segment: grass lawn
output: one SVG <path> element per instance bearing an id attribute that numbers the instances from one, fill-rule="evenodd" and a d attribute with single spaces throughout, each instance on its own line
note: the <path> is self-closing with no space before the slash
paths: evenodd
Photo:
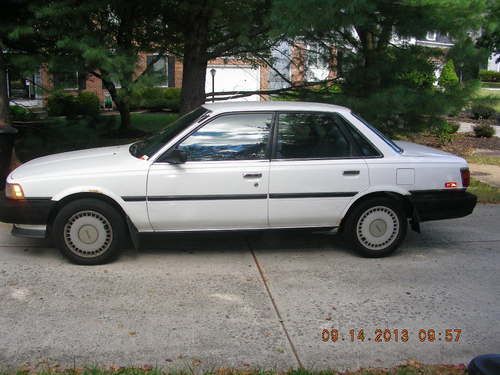
<path id="1" fill-rule="evenodd" d="M 425 365 L 411 361 L 410 364 L 403 365 L 389 369 L 362 369 L 355 371 L 338 372 L 333 370 L 315 371 L 311 371 L 303 369 L 291 370 L 284 372 L 257 370 L 248 369 L 244 370 L 232 369 L 226 368 L 204 372 L 203 375 L 466 375 L 467 371 L 464 365 Z M 0 371 L 0 375 L 190 375 L 195 373 L 192 368 L 188 371 L 177 370 L 170 372 L 157 368 L 152 368 L 146 366 L 142 368 L 134 368 L 132 367 L 124 368 L 102 369 L 98 368 L 76 369 L 47 369 L 35 371 L 27 371 L 19 370 L 16 372 L 4 372 Z"/>
<path id="2" fill-rule="evenodd" d="M 500 166 L 500 158 L 499 156 L 495 156 L 475 155 L 471 155 L 466 158 L 468 163 L 482 164 L 486 164 Z"/>
<path id="3" fill-rule="evenodd" d="M 474 179 L 471 179 L 471 183 L 467 190 L 469 192 L 476 195 L 478 197 L 478 201 L 482 203 L 500 203 L 500 189 L 489 185 Z"/>
<path id="4" fill-rule="evenodd" d="M 131 120 L 133 127 L 148 133 L 153 133 L 158 131 L 162 129 L 167 125 L 177 119 L 179 115 L 175 113 L 131 113 Z M 119 123 L 119 116 L 116 116 L 116 122 Z"/>
<path id="5" fill-rule="evenodd" d="M 97 147 L 125 144 L 133 142 L 137 138 L 129 138 L 117 137 L 119 125 L 119 116 L 112 115 L 100 116 L 97 120 L 57 118 L 50 118 L 42 124 L 34 125 L 28 127 L 18 126 L 20 132 L 15 145 L 17 155 L 21 162 L 25 162 L 34 158 L 55 153 Z M 165 113 L 133 113 L 131 117 L 132 127 L 148 134 L 154 133 L 167 126 L 177 118 L 179 114 Z"/>
<path id="6" fill-rule="evenodd" d="M 477 103 L 481 103 L 482 104 L 492 106 L 498 112 L 500 112 L 500 90 L 488 90 L 485 88 L 481 88 L 477 93 L 475 98 L 473 101 Z"/>

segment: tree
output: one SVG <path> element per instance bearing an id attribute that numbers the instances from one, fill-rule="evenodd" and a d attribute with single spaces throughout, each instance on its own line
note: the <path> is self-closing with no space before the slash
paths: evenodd
<path id="1" fill-rule="evenodd" d="M 455 70 L 455 66 L 453 60 L 449 59 L 443 67 L 439 79 L 439 85 L 443 88 L 447 89 L 451 89 L 457 86 L 459 82 L 459 80 Z"/>
<path id="2" fill-rule="evenodd" d="M 135 83 L 148 72 L 156 61 L 163 56 L 164 51 L 157 47 L 158 28 L 156 12 L 149 2 L 132 0 L 88 0 L 84 2 L 77 0 L 51 0 L 36 8 L 38 28 L 45 38 L 53 42 L 51 50 L 51 63 L 60 63 L 66 60 L 74 70 L 78 70 L 84 74 L 90 74 L 102 80 L 103 85 L 108 91 L 120 114 L 122 132 L 130 128 L 130 98 Z M 143 73 L 136 74 L 140 51 L 158 51 L 157 58 L 150 62 Z"/>
<path id="3" fill-rule="evenodd" d="M 319 43 L 323 45 L 327 61 L 334 61 L 334 66 L 339 74 L 338 90 L 334 93 L 330 90 L 315 90 L 316 99 L 349 106 L 361 112 L 370 120 L 390 131 L 395 131 L 411 126 L 418 126 L 428 119 L 454 110 L 462 105 L 466 92 L 458 90 L 452 94 L 436 90 L 433 86 L 436 61 L 443 58 L 444 50 L 419 46 L 411 42 L 412 38 L 423 39 L 428 31 L 434 31 L 457 39 L 466 37 L 469 31 L 479 29 L 486 0 L 461 0 L 453 1 L 431 0 L 405 0 L 399 1 L 361 0 L 354 1 L 346 0 L 274 0 L 272 24 L 288 37 L 298 39 L 304 44 Z"/>
<path id="4" fill-rule="evenodd" d="M 175 51 L 183 60 L 183 73 L 181 99 L 181 112 L 187 112 L 205 102 L 205 80 L 208 61 L 218 57 L 234 56 L 245 57 L 257 52 L 269 51 L 269 46 L 273 43 L 268 34 L 270 29 L 268 17 L 271 6 L 271 0 L 250 0 L 246 1 L 234 0 L 194 0 L 190 1 L 176 0 L 164 0 L 159 5 L 159 12 L 163 28 L 166 32 L 163 36 L 163 44 L 165 48 Z"/>

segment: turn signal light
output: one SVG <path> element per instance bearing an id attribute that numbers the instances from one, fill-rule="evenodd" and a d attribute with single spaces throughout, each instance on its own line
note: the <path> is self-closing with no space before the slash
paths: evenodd
<path id="1" fill-rule="evenodd" d="M 457 183 L 455 182 L 446 182 L 445 184 L 445 188 L 455 188 L 457 187 Z"/>
<path id="2" fill-rule="evenodd" d="M 10 199 L 19 200 L 24 199 L 24 193 L 22 188 L 21 185 L 17 184 L 13 184 L 7 183 L 5 189 L 5 194 L 6 198 Z"/>

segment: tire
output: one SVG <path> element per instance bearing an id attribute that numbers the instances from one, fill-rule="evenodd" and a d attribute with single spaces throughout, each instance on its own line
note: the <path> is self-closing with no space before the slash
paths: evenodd
<path id="1" fill-rule="evenodd" d="M 406 236 L 408 220 L 406 216 L 405 211 L 401 203 L 396 200 L 388 198 L 373 198 L 362 202 L 354 207 L 346 219 L 343 230 L 344 235 L 346 239 L 357 252 L 364 257 L 375 258 L 384 257 L 393 253 L 398 247 Z"/>
<path id="2" fill-rule="evenodd" d="M 125 219 L 112 205 L 98 199 L 86 198 L 72 201 L 61 208 L 54 219 L 51 233 L 56 246 L 67 259 L 76 264 L 85 265 L 95 265 L 108 263 L 117 257 L 127 236 Z"/>

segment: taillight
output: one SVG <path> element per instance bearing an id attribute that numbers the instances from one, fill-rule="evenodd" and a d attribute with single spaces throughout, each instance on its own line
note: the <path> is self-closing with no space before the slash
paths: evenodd
<path id="1" fill-rule="evenodd" d="M 470 173 L 469 168 L 465 167 L 460 169 L 461 174 L 462 186 L 465 188 L 469 186 L 470 184 Z"/>

